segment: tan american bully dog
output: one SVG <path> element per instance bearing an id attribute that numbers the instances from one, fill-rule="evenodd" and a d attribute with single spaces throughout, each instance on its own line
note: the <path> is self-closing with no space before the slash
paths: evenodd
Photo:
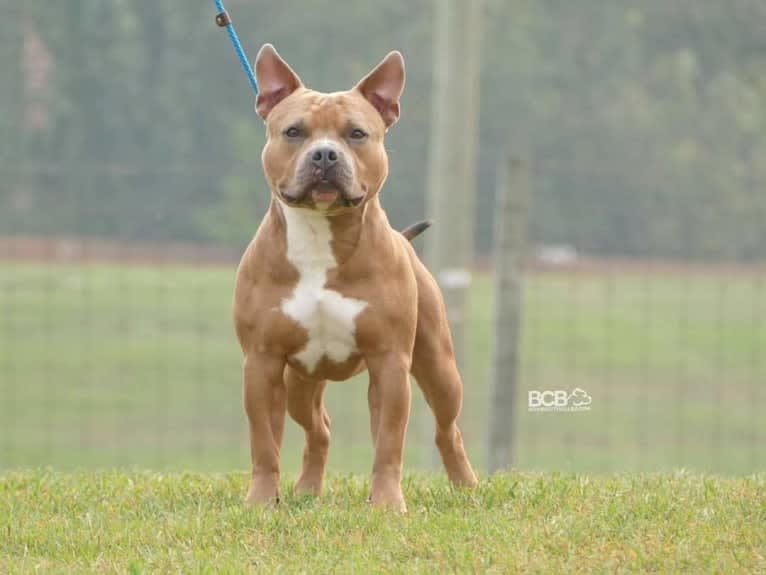
<path id="1" fill-rule="evenodd" d="M 401 233 L 391 228 L 378 196 L 389 170 L 383 135 L 398 119 L 405 78 L 402 54 L 393 51 L 351 90 L 327 94 L 308 89 L 268 43 L 260 49 L 254 66 L 260 89 L 255 108 L 267 125 L 267 140 L 261 158 L 272 196 L 270 208 L 242 258 L 237 275 L 234 306 L 235 329 L 244 355 L 244 402 L 249 424 L 252 476 L 247 502 L 264 504 L 279 499 L 280 448 L 286 410 L 305 431 L 305 449 L 296 491 L 318 494 L 322 486 L 330 439 L 330 420 L 322 399 L 327 380 L 344 380 L 366 369 L 369 373 L 368 399 L 374 448 L 370 498 L 373 505 L 405 511 L 401 487 L 402 458 L 411 400 L 409 374 L 415 378 L 435 416 L 437 445 L 450 480 L 456 485 L 471 486 L 478 482 L 464 450 L 456 420 L 461 408 L 462 388 L 440 290 L 407 241 L 427 226 L 417 225 Z"/>

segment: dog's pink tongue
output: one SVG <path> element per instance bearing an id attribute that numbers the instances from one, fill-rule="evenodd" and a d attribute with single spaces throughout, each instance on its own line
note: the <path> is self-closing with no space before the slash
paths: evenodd
<path id="1" fill-rule="evenodd" d="M 316 202 L 332 202 L 336 200 L 338 195 L 337 190 L 331 189 L 323 189 L 319 188 L 312 191 L 312 199 Z"/>

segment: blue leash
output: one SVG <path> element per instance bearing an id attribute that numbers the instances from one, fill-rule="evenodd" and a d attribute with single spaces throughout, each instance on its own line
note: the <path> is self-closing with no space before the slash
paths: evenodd
<path id="1" fill-rule="evenodd" d="M 231 18 L 225 9 L 223 4 L 223 0 L 215 0 L 215 4 L 218 11 L 215 19 L 218 26 L 226 28 L 233 46 L 239 58 L 241 64 L 247 76 L 254 93 L 258 95 L 258 85 L 252 68 L 248 60 L 244 50 L 233 25 Z"/>

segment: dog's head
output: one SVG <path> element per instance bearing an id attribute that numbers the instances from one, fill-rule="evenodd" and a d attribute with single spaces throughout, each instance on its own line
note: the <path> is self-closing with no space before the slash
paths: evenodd
<path id="1" fill-rule="evenodd" d="M 330 214 L 356 209 L 376 194 L 384 183 L 388 170 L 388 160 L 384 145 L 384 134 L 399 118 L 399 100 L 405 83 L 404 62 L 400 52 L 392 52 L 351 90 L 325 94 L 304 87 L 300 79 L 270 44 L 265 44 L 256 56 L 255 69 L 260 91 L 256 101 L 256 111 L 267 124 L 267 140 L 262 153 L 264 171 L 273 195 L 285 204 L 324 211 Z"/>

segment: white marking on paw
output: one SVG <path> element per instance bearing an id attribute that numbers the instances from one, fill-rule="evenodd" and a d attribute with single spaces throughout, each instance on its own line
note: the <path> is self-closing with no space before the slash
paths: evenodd
<path id="1" fill-rule="evenodd" d="M 309 372 L 313 371 L 322 358 L 326 357 L 335 362 L 345 362 L 356 350 L 355 329 L 355 318 L 367 305 L 366 301 L 345 297 L 336 291 L 325 288 L 327 271 L 337 266 L 331 246 L 332 235 L 329 221 L 324 215 L 307 209 L 295 208 L 282 205 L 287 229 L 287 258 L 297 269 L 300 276 L 291 296 L 282 300 L 281 310 L 308 331 L 308 340 L 304 348 L 293 356 L 303 364 Z"/>

